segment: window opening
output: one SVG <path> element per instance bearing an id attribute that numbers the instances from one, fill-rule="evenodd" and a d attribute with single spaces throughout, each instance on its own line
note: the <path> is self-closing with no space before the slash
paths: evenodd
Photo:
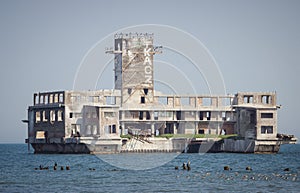
<path id="1" fill-rule="evenodd" d="M 147 95 L 148 93 L 148 88 L 144 88 L 144 94 Z"/>
<path id="2" fill-rule="evenodd" d="M 50 112 L 50 121 L 53 122 L 55 121 L 55 112 L 56 111 L 52 110 Z"/>
<path id="3" fill-rule="evenodd" d="M 151 119 L 150 112 L 148 111 L 146 111 L 146 119 L 149 120 Z"/>
<path id="4" fill-rule="evenodd" d="M 49 101 L 50 104 L 53 103 L 53 94 L 50 94 Z"/>
<path id="5" fill-rule="evenodd" d="M 116 133 L 116 125 L 112 125 L 112 133 Z"/>
<path id="6" fill-rule="evenodd" d="M 43 112 L 43 122 L 47 122 L 48 120 L 47 119 L 47 115 L 45 109 Z"/>
<path id="7" fill-rule="evenodd" d="M 273 118 L 273 113 L 261 113 L 261 118 Z"/>
<path id="8" fill-rule="evenodd" d="M 128 94 L 130 95 L 132 93 L 132 89 L 130 88 L 128 88 Z"/>
<path id="9" fill-rule="evenodd" d="M 62 121 L 63 120 L 62 115 L 62 110 L 58 110 L 58 121 Z"/>
<path id="10" fill-rule="evenodd" d="M 261 126 L 261 134 L 273 134 L 273 126 Z"/>
<path id="11" fill-rule="evenodd" d="M 39 111 L 35 112 L 36 117 L 35 115 L 36 120 L 36 124 L 37 123 L 41 121 L 41 116 L 40 111 Z"/>
<path id="12" fill-rule="evenodd" d="M 44 104 L 44 96 L 42 94 L 40 97 L 40 104 Z"/>
<path id="13" fill-rule="evenodd" d="M 141 98 L 141 103 L 144 104 L 145 102 L 145 97 L 143 95 Z"/>
<path id="14" fill-rule="evenodd" d="M 144 115 L 143 111 L 140 111 L 139 114 L 139 120 L 143 120 L 143 113 Z"/>
<path id="15" fill-rule="evenodd" d="M 48 96 L 49 95 L 45 95 L 44 98 L 44 104 L 48 104 L 48 99 L 49 101 Z"/>
<path id="16" fill-rule="evenodd" d="M 58 94 L 55 94 L 54 97 L 54 103 L 58 103 Z"/>
<path id="17" fill-rule="evenodd" d="M 64 101 L 63 97 L 64 99 L 63 94 L 64 93 L 60 93 L 59 96 L 59 102 L 61 103 L 65 102 Z"/>

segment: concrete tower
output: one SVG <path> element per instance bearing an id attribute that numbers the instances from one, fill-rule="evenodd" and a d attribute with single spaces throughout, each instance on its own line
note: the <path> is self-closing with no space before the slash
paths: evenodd
<path id="1" fill-rule="evenodd" d="M 122 106 L 126 106 L 126 104 L 133 103 L 137 105 L 141 104 L 142 105 L 152 104 L 153 102 L 154 87 L 153 72 L 153 55 L 155 54 L 155 50 L 153 46 L 153 34 L 144 34 L 131 33 L 127 34 L 116 34 L 115 37 L 114 51 L 113 52 L 115 56 L 115 89 L 121 90 L 122 96 Z"/>

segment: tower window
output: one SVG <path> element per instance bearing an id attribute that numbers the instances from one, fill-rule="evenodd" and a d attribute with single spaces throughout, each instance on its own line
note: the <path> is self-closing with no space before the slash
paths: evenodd
<path id="1" fill-rule="evenodd" d="M 141 103 L 144 104 L 145 102 L 145 97 L 143 95 L 141 98 Z"/>
<path id="2" fill-rule="evenodd" d="M 130 95 L 132 93 L 132 89 L 130 88 L 128 88 L 128 94 Z"/>
<path id="3" fill-rule="evenodd" d="M 147 95 L 148 93 L 148 88 L 144 88 L 144 94 Z"/>

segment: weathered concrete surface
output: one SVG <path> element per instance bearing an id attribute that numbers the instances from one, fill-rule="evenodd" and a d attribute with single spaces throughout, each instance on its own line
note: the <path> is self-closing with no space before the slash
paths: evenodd
<path id="1" fill-rule="evenodd" d="M 187 146 L 189 142 L 189 139 L 176 139 L 156 138 L 148 138 L 147 140 L 143 140 L 135 138 L 131 138 L 131 139 L 127 141 L 127 143 L 122 146 L 122 152 L 183 152 Z"/>
<path id="2" fill-rule="evenodd" d="M 226 152 L 244 153 L 254 153 L 255 144 L 255 140 L 249 140 L 251 139 L 245 140 L 241 140 L 229 139 L 225 139 L 224 142 L 224 147 L 223 151 Z"/>

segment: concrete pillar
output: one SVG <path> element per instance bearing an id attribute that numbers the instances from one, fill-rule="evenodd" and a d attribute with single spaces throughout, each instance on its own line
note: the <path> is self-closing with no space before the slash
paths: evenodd
<path id="1" fill-rule="evenodd" d="M 121 135 L 125 135 L 125 124 L 123 122 L 121 125 Z"/>
<path id="2" fill-rule="evenodd" d="M 203 101 L 202 98 L 203 97 L 201 97 L 197 98 L 197 100 L 196 107 L 201 106 L 202 106 Z"/>
<path id="3" fill-rule="evenodd" d="M 176 123 L 173 123 L 173 126 L 174 134 L 177 134 L 177 130 Z"/>
<path id="4" fill-rule="evenodd" d="M 211 100 L 211 104 L 213 107 L 217 107 L 217 97 L 212 97 Z"/>
<path id="5" fill-rule="evenodd" d="M 155 135 L 155 126 L 153 122 L 151 125 L 151 136 L 154 137 Z"/>

